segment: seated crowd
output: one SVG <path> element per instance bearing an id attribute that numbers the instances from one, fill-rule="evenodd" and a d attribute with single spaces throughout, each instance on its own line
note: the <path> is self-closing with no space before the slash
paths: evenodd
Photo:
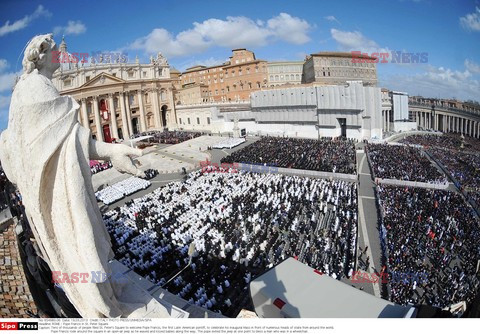
<path id="1" fill-rule="evenodd" d="M 460 148 L 461 142 L 460 135 L 456 134 L 445 134 L 440 136 L 430 135 L 421 136 L 417 135 L 407 137 L 401 141 L 408 143 L 412 143 L 424 146 L 427 152 L 439 163 L 443 166 L 464 191 L 465 190 L 477 207 L 480 208 L 480 140 L 468 137 L 465 138 L 465 144 L 463 149 Z"/>
<path id="2" fill-rule="evenodd" d="M 94 174 L 109 169 L 113 167 L 111 161 L 101 162 L 94 160 L 90 160 L 90 165 L 91 173 Z"/>
<path id="3" fill-rule="evenodd" d="M 244 138 L 227 138 L 212 146 L 213 148 L 217 149 L 221 149 L 226 148 L 230 149 L 239 145 L 245 142 L 247 140 Z"/>
<path id="4" fill-rule="evenodd" d="M 442 148 L 455 150 L 459 150 L 462 142 L 460 135 L 451 133 L 448 133 L 440 135 L 414 135 L 408 136 L 401 140 L 400 143 L 420 145 L 426 147 L 438 147 Z M 470 137 L 464 137 L 464 151 L 471 152 L 469 151 L 480 153 L 480 140 Z"/>
<path id="5" fill-rule="evenodd" d="M 414 273 L 416 277 L 425 277 L 425 280 L 390 280 L 390 300 L 403 305 L 408 303 L 433 305 L 442 308 L 461 301 L 470 302 L 476 295 L 480 282 L 477 273 L 477 265 L 480 258 L 480 221 L 458 193 L 447 191 L 378 185 L 378 190 L 384 226 L 386 231 L 386 243 L 388 262 L 388 271 L 398 273 Z"/>
<path id="6" fill-rule="evenodd" d="M 147 180 L 140 178 L 132 176 L 122 181 L 114 184 L 115 185 L 108 186 L 99 191 L 96 192 L 95 195 L 98 201 L 102 201 L 105 205 L 109 205 L 119 200 L 140 190 L 148 188 L 151 184 L 151 182 Z"/>
<path id="7" fill-rule="evenodd" d="M 196 305 L 233 317 L 243 308 L 252 309 L 248 292 L 248 283 L 269 268 L 291 256 L 337 279 L 351 275 L 354 266 L 357 226 L 357 205 L 356 184 L 337 180 L 313 179 L 275 174 L 261 174 L 239 171 L 232 169 L 225 171 L 217 167 L 210 166 L 208 172 L 197 171 L 189 174 L 185 182 L 173 182 L 145 196 L 132 200 L 123 206 L 107 212 L 103 218 L 112 239 L 113 248 L 117 259 L 143 276 L 173 293 Z M 189 263 L 188 249 L 192 242 L 195 246 L 192 264 L 171 282 L 168 281 Z"/>
<path id="8" fill-rule="evenodd" d="M 370 144 L 365 147 L 370 161 L 374 176 L 375 177 L 386 179 L 394 179 L 408 181 L 414 181 L 430 183 L 443 183 L 448 182 L 446 178 L 430 161 L 418 148 L 407 146 L 380 144 Z"/>
<path id="9" fill-rule="evenodd" d="M 199 132 L 177 131 L 170 131 L 167 130 L 163 131 L 152 131 L 144 132 L 137 134 L 131 136 L 131 139 L 137 138 L 143 136 L 154 136 L 147 141 L 156 143 L 167 144 L 176 144 L 195 138 L 199 137 L 203 134 Z"/>
<path id="10" fill-rule="evenodd" d="M 356 154 L 353 140 L 337 138 L 305 139 L 274 137 L 262 137 L 261 139 L 230 155 L 222 159 L 221 162 L 230 163 L 234 163 L 261 164 L 266 163 L 280 167 L 298 169 L 351 174 L 355 173 L 355 164 Z"/>
<path id="11" fill-rule="evenodd" d="M 432 157 L 445 167 L 449 174 L 459 183 L 460 187 L 466 191 L 469 197 L 475 202 L 477 207 L 480 208 L 480 154 L 453 151 L 435 147 L 432 147 L 427 150 Z"/>

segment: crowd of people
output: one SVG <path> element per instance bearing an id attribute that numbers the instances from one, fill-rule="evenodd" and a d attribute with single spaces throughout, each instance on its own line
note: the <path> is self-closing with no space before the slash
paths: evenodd
<path id="1" fill-rule="evenodd" d="M 179 131 L 171 131 L 165 130 L 163 131 L 152 131 L 144 132 L 132 135 L 130 139 L 133 139 L 144 136 L 153 136 L 150 139 L 146 140 L 154 143 L 167 144 L 176 144 L 192 139 L 199 137 L 203 134 L 199 132 Z"/>
<path id="2" fill-rule="evenodd" d="M 137 177 L 132 176 L 124 180 L 116 183 L 110 186 L 107 185 L 106 187 L 94 193 L 97 199 L 97 200 L 102 202 L 106 205 L 109 205 L 119 200 L 136 192 L 147 188 L 151 185 L 150 181 Z"/>
<path id="3" fill-rule="evenodd" d="M 465 190 L 467 194 L 475 204 L 477 208 L 480 208 L 480 140 L 467 137 L 464 140 L 464 148 L 461 148 L 462 140 L 458 134 L 445 134 L 440 136 L 430 135 L 422 136 L 418 135 L 406 137 L 402 142 L 422 145 L 431 156 L 446 169 L 448 173 L 458 184 L 461 189 Z"/>
<path id="4" fill-rule="evenodd" d="M 402 143 L 409 144 L 420 145 L 426 148 L 431 147 L 436 147 L 453 150 L 460 150 L 462 142 L 462 138 L 459 134 L 447 133 L 449 134 L 435 135 L 413 135 L 405 137 L 405 138 L 399 141 Z M 463 151 L 470 151 L 480 153 L 480 141 L 477 139 L 468 136 L 463 139 L 464 146 Z"/>
<path id="5" fill-rule="evenodd" d="M 90 160 L 90 165 L 91 173 L 94 174 L 98 173 L 105 170 L 109 169 L 113 167 L 112 163 L 109 161 L 104 162 L 100 162 L 96 160 Z"/>
<path id="6" fill-rule="evenodd" d="M 371 165 L 374 177 L 385 179 L 394 179 L 406 181 L 413 181 L 431 183 L 446 183 L 447 179 L 430 161 L 418 148 L 406 145 L 372 144 L 367 144 L 366 149 Z"/>
<path id="7" fill-rule="evenodd" d="M 215 149 L 222 149 L 226 148 L 230 149 L 239 145 L 245 142 L 246 140 L 247 139 L 240 137 L 242 138 L 226 138 L 221 141 L 218 143 L 212 146 Z"/>
<path id="8" fill-rule="evenodd" d="M 313 179 L 275 174 L 261 174 L 211 167 L 217 170 L 206 174 L 199 171 L 190 173 L 185 182 L 172 182 L 143 197 L 134 199 L 104 215 L 104 220 L 112 239 L 113 248 L 117 259 L 143 276 L 193 304 L 233 317 L 243 308 L 251 309 L 248 293 L 248 283 L 269 268 L 291 256 L 337 279 L 351 275 L 354 266 L 357 228 L 357 206 L 356 183 L 336 180 Z M 175 277 L 190 261 L 188 250 L 192 243 L 196 246 L 191 265 Z"/>
<path id="9" fill-rule="evenodd" d="M 480 153 L 476 154 L 472 152 L 468 153 L 466 152 L 447 150 L 436 147 L 431 147 L 427 150 L 432 157 L 445 167 L 448 172 L 458 184 L 461 189 L 465 190 L 469 197 L 471 198 L 478 208 L 480 208 Z"/>
<path id="10" fill-rule="evenodd" d="M 154 169 L 148 169 L 144 171 L 144 175 L 145 175 L 144 179 L 146 180 L 150 180 L 157 176 L 159 174 L 158 170 Z"/>
<path id="11" fill-rule="evenodd" d="M 443 308 L 461 301 L 470 302 L 476 295 L 480 283 L 477 270 L 477 266 L 480 260 L 480 221 L 458 193 L 447 191 L 377 185 L 381 208 L 383 228 L 386 232 L 387 264 L 389 272 L 402 273 L 415 273 L 414 277 L 422 277 L 426 279 L 400 280 L 390 280 L 390 300 L 399 304 L 427 304 Z"/>
<path id="12" fill-rule="evenodd" d="M 279 167 L 339 173 L 354 174 L 356 169 L 355 163 L 356 159 L 355 144 L 355 140 L 338 138 L 304 139 L 276 137 L 262 137 L 261 139 L 240 150 L 239 150 L 224 158 L 220 162 L 231 163 L 236 163 L 263 164 L 275 165 Z"/>

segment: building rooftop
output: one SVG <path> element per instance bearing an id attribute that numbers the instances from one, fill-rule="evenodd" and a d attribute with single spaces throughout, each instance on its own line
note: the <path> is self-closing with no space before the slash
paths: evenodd
<path id="1" fill-rule="evenodd" d="M 332 57 L 336 57 L 347 58 L 345 57 L 351 58 L 353 57 L 353 53 L 351 52 L 342 52 L 328 51 L 324 51 L 326 52 L 322 52 L 312 53 L 311 56 L 319 56 Z M 355 55 L 356 58 L 374 59 L 378 59 L 377 58 L 369 56 L 359 55 Z"/>

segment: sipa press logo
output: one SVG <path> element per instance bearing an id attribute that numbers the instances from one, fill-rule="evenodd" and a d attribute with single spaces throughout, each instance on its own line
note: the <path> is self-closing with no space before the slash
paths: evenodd
<path id="1" fill-rule="evenodd" d="M 0 330 L 38 330 L 38 322 L 0 322 Z"/>

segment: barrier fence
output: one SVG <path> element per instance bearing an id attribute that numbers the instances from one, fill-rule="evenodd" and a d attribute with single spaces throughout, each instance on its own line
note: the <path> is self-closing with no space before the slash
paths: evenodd
<path id="1" fill-rule="evenodd" d="M 410 187 L 414 187 L 431 189 L 440 190 L 446 190 L 449 186 L 448 182 L 446 183 L 428 183 L 424 182 L 410 181 L 391 179 L 384 179 L 376 177 L 375 178 L 375 182 L 377 183 L 391 185 Z"/>
<path id="2" fill-rule="evenodd" d="M 357 175 L 353 174 L 348 174 L 328 172 L 295 169 L 289 168 L 285 168 L 260 164 L 252 164 L 238 163 L 238 169 L 254 172 L 265 173 L 279 173 L 287 175 L 292 175 L 308 177 L 323 178 L 331 178 L 342 179 L 353 182 L 357 180 Z"/>

